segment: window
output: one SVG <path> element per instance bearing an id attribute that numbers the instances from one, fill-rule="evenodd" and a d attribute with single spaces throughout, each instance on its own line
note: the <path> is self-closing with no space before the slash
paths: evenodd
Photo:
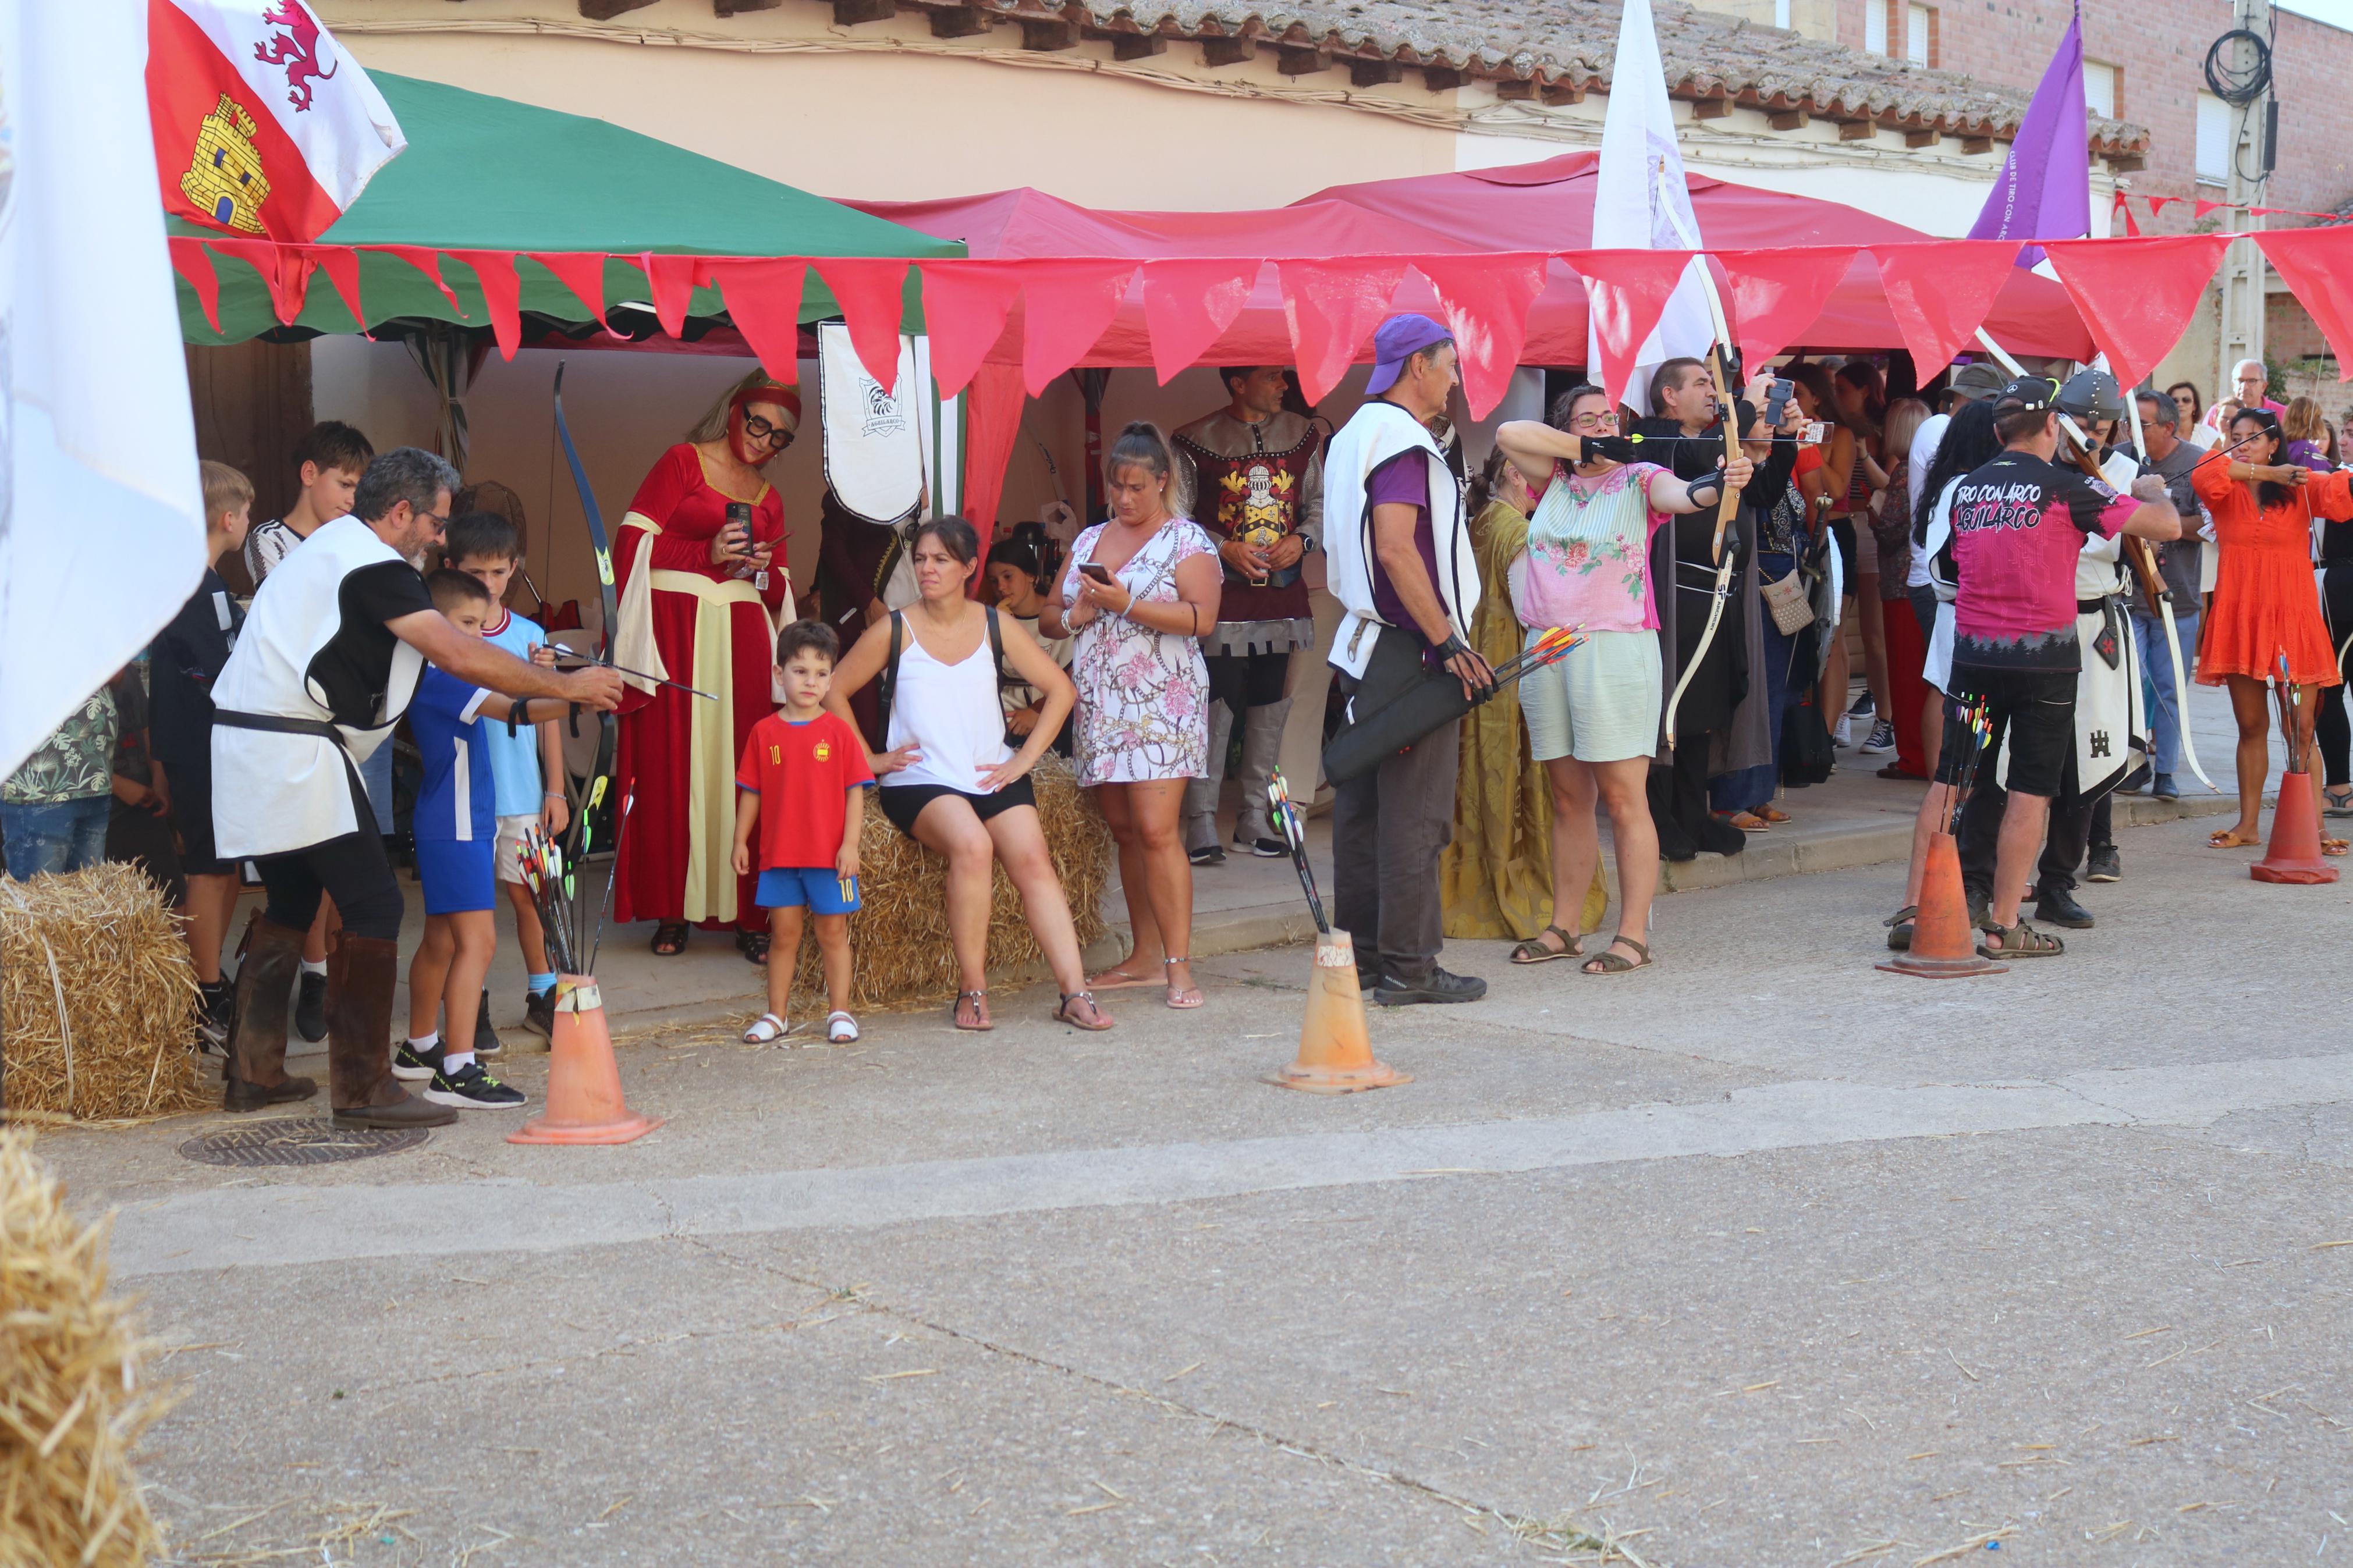
<path id="1" fill-rule="evenodd" d="M 1864 46 L 1866 52 L 1884 57 L 1889 51 L 1888 28 L 1888 6 L 1891 0 L 1864 0 L 1865 37 Z"/>
<path id="2" fill-rule="evenodd" d="M 1905 59 L 1911 63 L 1925 67 L 1932 65 L 1933 30 L 1934 9 L 1926 4 L 1912 3 L 1907 5 L 1905 12 Z"/>
<path id="3" fill-rule="evenodd" d="M 1777 27 L 1787 29 L 1792 26 L 1792 0 L 1775 0 L 1775 12 L 1774 24 Z"/>
<path id="4" fill-rule="evenodd" d="M 2232 159 L 2232 125 L 2230 109 L 2218 96 L 2201 90 L 2197 95 L 2195 159 L 2197 178 L 2204 183 L 2223 184 L 2229 180 Z"/>
<path id="5" fill-rule="evenodd" d="M 2111 119 L 2117 118 L 2120 113 L 2121 93 L 2121 68 L 2112 64 L 2087 58 L 2084 63 L 2084 86 L 2087 109 L 2092 114 Z"/>

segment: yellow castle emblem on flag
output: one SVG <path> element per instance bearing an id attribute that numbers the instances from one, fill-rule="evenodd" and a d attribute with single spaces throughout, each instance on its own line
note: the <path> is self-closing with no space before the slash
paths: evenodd
<path id="1" fill-rule="evenodd" d="M 222 226 L 258 235 L 265 233 L 258 213 L 271 188 L 251 139 L 257 128 L 250 115 L 224 93 L 215 110 L 202 118 L 191 165 L 180 183 L 180 189 L 194 205 Z"/>

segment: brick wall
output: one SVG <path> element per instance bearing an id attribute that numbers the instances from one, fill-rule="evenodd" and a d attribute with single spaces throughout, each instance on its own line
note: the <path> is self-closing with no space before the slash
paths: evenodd
<path id="1" fill-rule="evenodd" d="M 2147 167 L 2128 176 L 2133 195 L 2220 198 L 2219 187 L 2199 188 L 2195 172 L 2197 95 L 2203 88 L 2202 63 L 2211 43 L 2233 25 L 2228 0 L 2097 0 L 2084 11 L 2085 57 L 2122 68 L 2117 116 L 2148 127 L 2152 134 Z M 2282 109 L 2281 145 L 2267 205 L 2329 211 L 2353 196 L 2353 34 L 2281 11 L 2276 16 L 2274 69 Z M 2038 82 L 2071 13 L 2068 0 L 1945 0 L 1936 7 L 1936 64 L 1939 68 L 2031 89 Z M 1886 0 L 1840 0 L 1838 39 L 1860 49 L 1865 42 L 1865 5 L 1883 5 Z M 2189 227 L 2191 208 L 2186 205 L 2164 212 L 2158 227 L 2174 233 Z M 1890 28 L 1891 47 L 1902 52 L 1901 23 Z"/>

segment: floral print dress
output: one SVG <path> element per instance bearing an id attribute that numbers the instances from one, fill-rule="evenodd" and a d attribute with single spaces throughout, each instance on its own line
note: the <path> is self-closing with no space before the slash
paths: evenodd
<path id="1" fill-rule="evenodd" d="M 1106 613 L 1080 628 L 1070 668 L 1077 689 L 1073 758 L 1080 786 L 1206 776 L 1208 745 L 1208 670 L 1198 637 L 1155 631 Z M 1138 603 L 1175 603 L 1179 599 L 1175 572 L 1187 559 L 1217 553 L 1207 533 L 1188 519 L 1171 517 L 1114 575 Z M 1096 524 L 1073 542 L 1072 563 L 1090 562 L 1105 524 Z M 1061 597 L 1066 613 L 1077 605 L 1080 574 L 1071 570 Z"/>

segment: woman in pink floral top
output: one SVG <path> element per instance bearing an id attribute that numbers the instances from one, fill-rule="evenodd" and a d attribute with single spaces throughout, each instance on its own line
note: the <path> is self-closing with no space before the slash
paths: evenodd
<path id="1" fill-rule="evenodd" d="M 1081 786 L 1100 786 L 1099 803 L 1115 838 L 1134 943 L 1127 960 L 1089 981 L 1092 991 L 1165 984 L 1171 1008 L 1198 1008 L 1203 1000 L 1190 975 L 1191 867 L 1178 830 L 1186 782 L 1208 772 L 1208 672 L 1198 638 L 1216 626 L 1222 580 L 1216 548 L 1202 528 L 1175 512 L 1172 462 L 1165 437 L 1151 424 L 1127 426 L 1105 460 L 1113 518 L 1081 533 L 1039 626 L 1047 637 L 1076 636 L 1070 673 L 1079 690 L 1074 721 L 1074 763 Z"/>
<path id="2" fill-rule="evenodd" d="M 1656 464 L 1630 461 L 1636 447 L 1618 435 L 1618 416 L 1599 387 L 1573 388 L 1555 407 L 1567 431 L 1529 420 L 1504 424 L 1497 432 L 1498 446 L 1542 496 L 1531 519 L 1526 551 L 1510 568 L 1512 601 L 1531 641 L 1550 629 L 1582 629 L 1586 640 L 1561 660 L 1523 679 L 1519 695 L 1535 759 L 1545 766 L 1553 790 L 1554 924 L 1514 951 L 1514 963 L 1532 963 L 1585 955 L 1576 933 L 1578 912 L 1599 856 L 1596 801 L 1609 810 L 1622 895 L 1616 937 L 1580 966 L 1588 975 L 1622 973 L 1652 962 L 1642 939 L 1658 880 L 1659 847 L 1644 786 L 1665 700 L 1659 624 L 1650 574 L 1650 540 L 1670 514 L 1715 507 L 1726 483 L 1736 489 L 1749 478 L 1750 460 L 1739 455 L 1725 472 L 1684 482 Z"/>

